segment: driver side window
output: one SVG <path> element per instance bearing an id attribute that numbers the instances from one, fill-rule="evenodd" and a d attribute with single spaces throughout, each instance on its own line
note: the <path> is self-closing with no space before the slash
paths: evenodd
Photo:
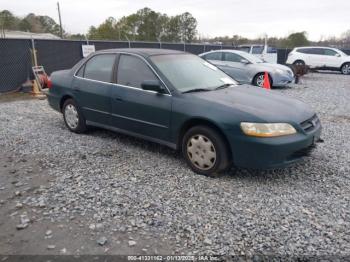
<path id="1" fill-rule="evenodd" d="M 241 60 L 244 58 L 242 57 L 241 56 L 234 53 L 225 52 L 224 55 L 224 61 L 235 62 L 241 63 Z"/>
<path id="2" fill-rule="evenodd" d="M 117 76 L 117 84 L 141 89 L 141 85 L 143 81 L 148 80 L 158 80 L 157 76 L 153 72 L 146 63 L 139 58 L 135 56 L 131 55 L 126 55 L 122 54 L 119 60 Z"/>

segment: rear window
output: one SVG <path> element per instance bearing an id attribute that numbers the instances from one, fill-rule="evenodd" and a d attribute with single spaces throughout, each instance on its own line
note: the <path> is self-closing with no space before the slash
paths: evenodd
<path id="1" fill-rule="evenodd" d="M 104 82 L 111 82 L 112 77 L 112 73 L 116 56 L 117 55 L 111 54 L 104 54 L 100 55 L 97 55 L 93 57 L 85 64 L 84 77 L 84 78 L 101 81 Z M 78 75 L 82 74 L 79 70 Z"/>
<path id="2" fill-rule="evenodd" d="M 252 54 L 262 54 L 264 49 L 264 46 L 253 46 L 252 50 Z"/>
<path id="3" fill-rule="evenodd" d="M 308 48 L 300 48 L 295 51 L 297 52 L 307 54 L 311 53 L 310 52 L 310 49 Z"/>
<path id="4" fill-rule="evenodd" d="M 214 53 L 210 53 L 203 56 L 204 59 L 209 60 L 220 60 L 218 61 L 222 60 L 222 52 L 212 52 Z"/>
<path id="5" fill-rule="evenodd" d="M 267 49 L 267 53 L 277 53 L 277 48 L 273 47 L 268 47 Z"/>

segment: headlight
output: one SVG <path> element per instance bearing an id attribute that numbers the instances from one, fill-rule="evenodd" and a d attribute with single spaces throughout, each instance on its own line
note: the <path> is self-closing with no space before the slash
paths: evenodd
<path id="1" fill-rule="evenodd" d="M 281 69 L 275 69 L 276 72 L 280 74 L 286 73 L 285 72 L 285 71 Z"/>
<path id="2" fill-rule="evenodd" d="M 252 123 L 242 122 L 240 125 L 242 130 L 245 134 L 249 136 L 262 137 L 274 137 L 288 135 L 295 134 L 296 132 L 295 128 L 291 125 L 287 123 Z"/>

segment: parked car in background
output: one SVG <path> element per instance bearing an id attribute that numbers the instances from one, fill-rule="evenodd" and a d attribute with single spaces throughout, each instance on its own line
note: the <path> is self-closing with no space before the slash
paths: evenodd
<path id="1" fill-rule="evenodd" d="M 252 45 L 242 45 L 238 46 L 238 50 L 243 51 L 258 57 L 259 58 L 264 61 L 271 63 L 277 63 L 278 56 L 277 53 L 277 48 L 266 45 L 260 45 L 254 44 Z"/>
<path id="2" fill-rule="evenodd" d="M 233 164 L 240 167 L 255 168 L 272 168 L 284 166 L 294 162 L 309 152 L 320 138 L 321 125 L 315 113 L 305 103 L 262 89 L 239 85 L 221 70 L 197 56 L 179 51 L 160 49 L 115 49 L 96 52 L 81 61 L 70 70 L 57 71 L 51 74 L 52 85 L 48 93 L 48 103 L 55 109 L 63 113 L 63 118 L 69 130 L 78 133 L 84 132 L 89 125 L 105 128 L 162 144 L 172 148 L 181 150 L 186 161 L 193 171 L 207 175 L 215 175 L 228 168 Z"/>
<path id="3" fill-rule="evenodd" d="M 271 85 L 276 86 L 285 86 L 294 81 L 294 75 L 292 70 L 288 67 L 283 65 L 267 63 L 257 57 L 242 51 L 234 50 L 217 50 L 215 51 L 208 52 L 198 55 L 201 57 L 215 65 L 240 83 L 245 84 L 251 84 L 262 87 L 264 82 L 264 73 L 267 72 L 269 76 Z"/>
<path id="4" fill-rule="evenodd" d="M 350 57 L 339 49 L 326 47 L 297 47 L 292 50 L 288 55 L 287 64 L 302 65 L 306 65 L 313 69 L 326 70 L 340 71 L 342 73 L 347 75 L 350 74 Z"/>

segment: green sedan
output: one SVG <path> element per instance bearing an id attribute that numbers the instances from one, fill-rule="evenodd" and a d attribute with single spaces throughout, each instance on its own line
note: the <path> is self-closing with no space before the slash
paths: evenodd
<path id="1" fill-rule="evenodd" d="M 71 69 L 54 72 L 51 76 L 51 87 L 48 94 L 48 101 L 51 107 L 63 113 L 63 117 L 68 129 L 76 133 L 82 133 L 90 126 L 95 126 L 134 136 L 165 145 L 177 150 L 181 150 L 186 161 L 193 171 L 206 175 L 214 176 L 234 165 L 238 167 L 260 169 L 283 167 L 306 156 L 320 139 L 321 131 L 321 124 L 316 114 L 305 104 L 297 100 L 282 96 L 270 91 L 247 85 L 241 85 L 216 67 L 197 56 L 179 51 L 159 49 L 114 49 L 95 52 L 82 60 Z"/>

